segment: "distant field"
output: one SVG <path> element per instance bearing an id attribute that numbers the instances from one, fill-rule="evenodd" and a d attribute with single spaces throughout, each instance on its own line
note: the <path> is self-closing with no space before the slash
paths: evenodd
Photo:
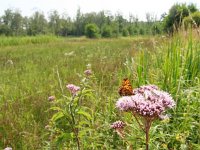
<path id="1" fill-rule="evenodd" d="M 195 150 L 200 147 L 200 118 L 199 114 L 200 102 L 200 44 L 199 37 L 192 36 L 184 37 L 180 34 L 173 38 L 161 37 L 138 37 L 130 38 L 102 39 L 70 38 L 48 37 L 36 37 L 12 38 L 0 37 L 0 112 L 0 149 L 10 146 L 15 150 L 53 149 L 49 137 L 49 133 L 44 127 L 49 124 L 49 120 L 52 116 L 52 111 L 48 111 L 51 105 L 48 100 L 49 96 L 54 95 L 58 99 L 62 98 L 63 92 L 68 95 L 66 84 L 71 83 L 79 85 L 87 65 L 90 64 L 96 80 L 93 86 L 95 100 L 85 105 L 94 111 L 92 115 L 93 121 L 90 126 L 92 138 L 81 137 L 82 141 L 83 149 L 126 149 L 126 144 L 120 140 L 118 136 L 110 130 L 109 125 L 114 121 L 123 117 L 115 108 L 115 102 L 119 97 L 117 92 L 123 78 L 128 77 L 131 81 L 134 88 L 146 84 L 156 84 L 162 89 L 171 93 L 177 103 L 177 107 L 170 113 L 172 117 L 168 123 L 162 122 L 158 122 L 154 124 L 151 132 L 152 140 L 150 141 L 151 149 L 188 149 Z M 144 143 L 138 137 L 145 138 L 138 132 L 132 135 L 133 146 L 135 149 L 144 148 Z M 69 147 L 66 143 L 65 149 L 76 149 L 72 143 Z M 127 116 L 126 121 L 131 122 L 130 116 Z"/>

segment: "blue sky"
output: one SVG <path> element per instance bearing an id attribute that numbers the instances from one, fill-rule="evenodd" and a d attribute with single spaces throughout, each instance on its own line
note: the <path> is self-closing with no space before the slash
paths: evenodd
<path id="1" fill-rule="evenodd" d="M 48 16 L 48 12 L 52 10 L 57 10 L 60 14 L 64 13 L 70 15 L 68 16 L 74 17 L 78 8 L 80 7 L 81 8 L 81 12 L 85 13 L 94 11 L 97 12 L 101 10 L 110 10 L 112 14 L 117 13 L 115 12 L 120 12 L 126 17 L 128 17 L 130 13 L 134 15 L 136 15 L 141 19 L 139 20 L 144 20 L 145 18 L 146 13 L 150 13 L 156 15 L 159 20 L 161 14 L 165 12 L 168 12 L 169 8 L 175 3 L 192 3 L 196 4 L 199 9 L 200 7 L 200 0 L 0 0 L 0 16 L 3 15 L 4 11 L 5 10 L 9 8 L 14 9 L 16 9 L 20 10 L 23 16 L 29 16 L 33 14 L 36 10 L 41 11 L 47 16 Z"/>

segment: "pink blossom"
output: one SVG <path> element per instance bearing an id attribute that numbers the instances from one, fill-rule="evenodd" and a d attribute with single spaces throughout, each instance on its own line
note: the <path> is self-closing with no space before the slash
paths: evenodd
<path id="1" fill-rule="evenodd" d="M 158 90 L 158 87 L 154 85 L 149 85 L 145 86 L 141 86 L 141 87 L 134 90 L 134 95 L 130 96 L 125 96 L 119 99 L 116 104 L 117 108 L 118 108 L 123 111 L 133 111 L 133 112 L 138 114 L 139 115 L 146 117 L 158 118 L 167 108 L 172 108 L 175 104 L 174 100 L 173 99 L 169 93 L 162 91 Z"/>
<path id="2" fill-rule="evenodd" d="M 3 150 L 12 150 L 12 148 L 11 147 L 7 147 Z"/>
<path id="3" fill-rule="evenodd" d="M 130 96 L 125 96 L 121 97 L 118 101 L 117 100 L 116 107 L 123 111 L 127 111 L 132 109 L 134 106 L 134 104 Z"/>
<path id="4" fill-rule="evenodd" d="M 55 96 L 49 96 L 48 99 L 50 102 L 55 100 Z"/>
<path id="5" fill-rule="evenodd" d="M 115 121 L 117 122 L 112 123 L 111 128 L 116 129 L 123 129 L 124 128 L 126 124 L 124 122 L 120 121 Z"/>
<path id="6" fill-rule="evenodd" d="M 89 69 L 88 69 L 84 71 L 84 73 L 86 76 L 90 76 L 92 73 L 93 72 Z"/>
<path id="7" fill-rule="evenodd" d="M 165 115 L 161 114 L 160 116 L 159 114 L 159 119 L 162 120 L 169 119 L 170 117 L 171 116 L 167 114 Z"/>
<path id="8" fill-rule="evenodd" d="M 73 95 L 76 95 L 77 93 L 80 89 L 80 87 L 76 86 L 73 84 L 69 84 L 66 86 Z"/>

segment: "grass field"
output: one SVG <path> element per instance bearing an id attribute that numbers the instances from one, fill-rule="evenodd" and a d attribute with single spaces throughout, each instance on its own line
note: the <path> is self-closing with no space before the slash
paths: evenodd
<path id="1" fill-rule="evenodd" d="M 171 116 L 169 120 L 157 121 L 154 123 L 150 133 L 151 138 L 150 143 L 150 149 L 159 150 L 163 149 L 178 150 L 196 150 L 200 149 L 200 117 L 199 113 L 200 105 L 200 40 L 199 36 L 190 34 L 186 36 L 180 34 L 172 38 L 166 37 L 143 37 L 108 39 L 98 39 L 92 40 L 84 38 L 33 37 L 17 38 L 12 38 L 0 37 L 0 144 L 0 149 L 10 146 L 15 150 L 58 149 L 77 149 L 76 143 L 76 139 L 67 137 L 59 139 L 61 133 L 68 132 L 63 130 L 57 132 L 54 127 L 50 130 L 44 127 L 50 124 L 50 120 L 56 111 L 48 110 L 54 105 L 58 105 L 48 101 L 49 96 L 54 95 L 58 101 L 64 99 L 64 95 L 70 95 L 65 86 L 69 83 L 81 86 L 81 82 L 84 77 L 83 73 L 87 68 L 90 63 L 93 74 L 89 88 L 92 93 L 83 97 L 82 106 L 89 117 L 87 125 L 83 124 L 79 124 L 80 134 L 81 149 L 125 149 L 128 147 L 126 143 L 118 137 L 118 135 L 110 129 L 110 124 L 116 120 L 123 118 L 128 124 L 132 124 L 135 129 L 139 128 L 130 115 L 126 114 L 126 117 L 115 108 L 115 103 L 119 97 L 118 90 L 123 78 L 128 77 L 131 81 L 133 88 L 147 84 L 153 84 L 157 85 L 162 89 L 171 93 L 176 103 L 176 107 L 169 112 Z M 130 131 L 130 140 L 134 149 L 144 149 L 144 135 L 138 130 Z"/>

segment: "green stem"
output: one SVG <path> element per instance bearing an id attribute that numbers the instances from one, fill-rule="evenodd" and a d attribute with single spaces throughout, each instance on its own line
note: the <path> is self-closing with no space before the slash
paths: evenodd
<path id="1" fill-rule="evenodd" d="M 146 132 L 144 128 L 140 122 L 139 121 L 135 113 L 133 111 L 132 113 L 136 120 L 140 128 L 145 132 Z"/>
<path id="2" fill-rule="evenodd" d="M 146 140 L 146 150 L 149 150 L 149 133 L 152 121 L 152 120 L 147 119 L 145 124 L 145 128 Z"/>
<path id="3" fill-rule="evenodd" d="M 73 131 L 75 135 L 75 137 L 77 144 L 78 150 L 80 150 L 80 143 L 78 135 L 79 135 L 79 131 L 78 128 L 74 127 L 76 126 L 76 123 L 73 111 L 73 104 L 75 96 L 72 96 L 72 99 L 69 105 L 69 109 L 72 120 L 72 125 Z"/>

